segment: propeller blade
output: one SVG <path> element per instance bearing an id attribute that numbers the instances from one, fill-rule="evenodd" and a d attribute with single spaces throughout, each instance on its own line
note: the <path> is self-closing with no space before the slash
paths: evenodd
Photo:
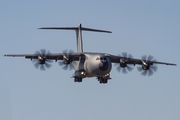
<path id="1" fill-rule="evenodd" d="M 122 56 L 126 58 L 127 57 L 127 53 L 125 51 L 124 53 L 123 51 Z"/>
<path id="2" fill-rule="evenodd" d="M 158 67 L 153 65 L 151 67 L 154 71 L 155 73 L 157 71 Z"/>
<path id="3" fill-rule="evenodd" d="M 148 70 L 144 70 L 141 74 L 144 76 L 146 76 L 148 72 L 146 71 Z"/>
<path id="4" fill-rule="evenodd" d="M 147 59 L 150 61 L 152 61 L 154 57 L 150 55 L 149 55 Z"/>
<path id="5" fill-rule="evenodd" d="M 130 54 L 129 53 L 129 58 L 133 58 L 134 57 Z"/>
<path id="6" fill-rule="evenodd" d="M 121 67 L 119 66 L 117 66 L 116 69 L 119 73 L 121 71 Z"/>
<path id="7" fill-rule="evenodd" d="M 143 70 L 142 67 L 137 67 L 138 71 L 141 72 Z"/>
<path id="8" fill-rule="evenodd" d="M 44 49 L 42 49 L 40 50 L 42 55 L 45 55 L 46 54 L 46 50 Z"/>
<path id="9" fill-rule="evenodd" d="M 53 65 L 48 64 L 50 63 L 45 63 L 46 68 L 49 68 Z"/>
<path id="10" fill-rule="evenodd" d="M 57 63 L 61 66 L 62 66 L 65 64 L 61 61 Z"/>
<path id="11" fill-rule="evenodd" d="M 132 71 L 133 69 L 133 67 L 131 67 L 128 65 L 125 67 L 129 70 L 127 71 Z"/>
<path id="12" fill-rule="evenodd" d="M 153 75 L 153 71 L 154 70 L 150 69 L 148 71 L 148 76 L 149 76 Z"/>
<path id="13" fill-rule="evenodd" d="M 70 49 L 69 52 L 70 53 L 76 53 L 74 51 Z"/>
<path id="14" fill-rule="evenodd" d="M 146 60 L 146 55 L 144 55 L 143 57 L 142 55 L 142 60 Z"/>
<path id="15" fill-rule="evenodd" d="M 64 65 L 63 69 L 66 70 L 68 69 L 68 65 Z"/>
<path id="16" fill-rule="evenodd" d="M 40 69 L 44 71 L 45 69 L 44 65 L 40 65 Z"/>
<path id="17" fill-rule="evenodd" d="M 39 66 L 39 63 L 38 62 L 34 64 L 34 66 L 37 70 Z"/>
<path id="18" fill-rule="evenodd" d="M 127 70 L 124 68 L 122 68 L 122 73 L 127 74 Z"/>
<path id="19" fill-rule="evenodd" d="M 38 51 L 36 51 L 35 54 L 39 55 L 42 54 Z"/>
<path id="20" fill-rule="evenodd" d="M 71 64 L 70 63 L 69 70 L 73 70 L 73 68 Z"/>
<path id="21" fill-rule="evenodd" d="M 53 63 L 53 61 L 51 60 L 46 60 L 46 63 Z"/>
<path id="22" fill-rule="evenodd" d="M 63 50 L 63 53 L 62 51 L 63 55 L 67 56 L 67 54 L 68 50 Z"/>

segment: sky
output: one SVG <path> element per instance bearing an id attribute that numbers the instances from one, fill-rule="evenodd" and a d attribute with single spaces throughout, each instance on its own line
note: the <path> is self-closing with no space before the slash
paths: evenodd
<path id="1" fill-rule="evenodd" d="M 176 0 L 130 0 L 126 1 L 122 0 L 87 1 L 79 0 L 74 1 L 60 0 L 33 0 L 29 1 L 25 0 L 18 0 L 14 1 L 0 0 L 0 56 L 0 120 L 80 120 L 136 120 L 180 120 L 180 72 L 179 68 L 180 62 L 180 40 L 179 42 L 180 34 L 180 1 Z M 110 74 L 112 79 L 106 84 L 101 84 L 94 78 L 84 78 L 82 83 L 75 83 L 71 77 L 74 71 L 64 71 L 56 62 L 52 63 L 52 67 L 44 72 L 36 69 L 31 61 L 22 57 L 19 58 L 7 57 L 2 56 L 5 54 L 32 54 L 41 49 L 45 49 L 51 51 L 51 53 L 60 53 L 67 48 L 76 51 L 76 39 L 74 31 L 39 30 L 40 27 L 75 27 L 80 23 L 85 27 L 108 30 L 113 32 L 111 34 L 107 33 L 83 32 L 83 43 L 84 51 L 89 52 L 99 52 L 117 55 L 126 52 L 132 54 L 134 58 L 140 59 L 144 55 L 151 55 L 159 61 L 164 62 L 168 62 L 177 64 L 177 66 L 158 65 L 158 71 L 149 77 L 143 76 L 137 70 L 138 64 L 132 71 L 127 74 L 119 73 L 114 66 Z"/>

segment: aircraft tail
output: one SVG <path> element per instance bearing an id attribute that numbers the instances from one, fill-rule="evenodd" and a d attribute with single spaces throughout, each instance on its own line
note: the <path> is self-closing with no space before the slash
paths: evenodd
<path id="1" fill-rule="evenodd" d="M 86 31 L 99 32 L 112 33 L 111 31 L 107 31 L 103 30 L 94 29 L 82 27 L 81 23 L 80 25 L 79 23 L 77 27 L 48 27 L 38 28 L 41 29 L 47 29 L 62 30 L 75 30 L 76 34 L 77 48 L 77 52 L 83 52 L 83 46 L 82 35 L 82 31 Z"/>

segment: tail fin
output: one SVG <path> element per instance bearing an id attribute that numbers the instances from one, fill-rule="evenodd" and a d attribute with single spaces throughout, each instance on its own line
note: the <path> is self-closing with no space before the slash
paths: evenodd
<path id="1" fill-rule="evenodd" d="M 103 30 L 94 29 L 82 27 L 81 23 L 80 25 L 79 23 L 77 27 L 48 27 L 38 28 L 41 29 L 47 29 L 62 30 L 75 30 L 76 32 L 77 47 L 77 52 L 83 52 L 83 47 L 82 34 L 82 30 L 85 31 L 99 32 L 112 33 L 111 31 L 107 31 Z"/>

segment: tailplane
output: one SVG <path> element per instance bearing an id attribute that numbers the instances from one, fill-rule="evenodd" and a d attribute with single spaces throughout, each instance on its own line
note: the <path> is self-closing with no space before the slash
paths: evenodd
<path id="1" fill-rule="evenodd" d="M 111 31 L 107 31 L 103 30 L 94 29 L 82 27 L 81 23 L 80 25 L 79 23 L 77 27 L 43 27 L 38 29 L 47 29 L 62 30 L 75 30 L 76 34 L 77 49 L 77 52 L 83 52 L 83 46 L 82 35 L 82 31 L 86 31 L 99 32 L 112 33 Z"/>

